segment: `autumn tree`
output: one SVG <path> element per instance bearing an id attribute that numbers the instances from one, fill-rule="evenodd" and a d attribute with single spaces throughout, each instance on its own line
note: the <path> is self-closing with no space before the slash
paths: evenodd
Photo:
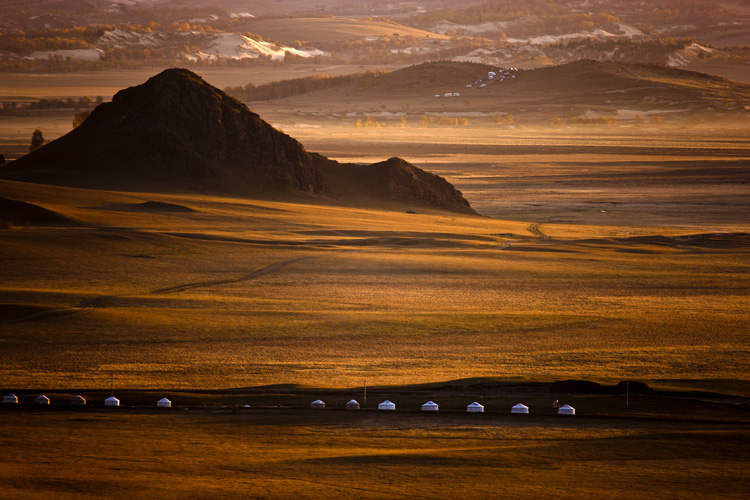
<path id="1" fill-rule="evenodd" d="M 88 117 L 90 115 L 91 111 L 92 110 L 86 110 L 75 114 L 72 122 L 73 128 L 74 129 L 81 125 Z"/>
<path id="2" fill-rule="evenodd" d="M 46 144 L 46 142 L 40 129 L 36 129 L 33 133 L 31 138 L 30 151 L 34 151 L 40 148 Z"/>

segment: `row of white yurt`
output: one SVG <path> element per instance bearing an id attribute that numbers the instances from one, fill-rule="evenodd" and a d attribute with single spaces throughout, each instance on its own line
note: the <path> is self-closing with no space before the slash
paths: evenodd
<path id="1" fill-rule="evenodd" d="M 575 415 L 575 409 L 569 405 L 567 404 L 566 404 L 558 408 L 558 414 L 571 415 Z"/>
<path id="2" fill-rule="evenodd" d="M 395 404 L 388 400 L 384 401 L 378 405 L 378 409 L 381 410 L 395 410 L 396 408 Z"/>
<path id="3" fill-rule="evenodd" d="M 318 399 L 318 400 L 313 401 L 311 404 L 311 408 L 314 409 L 325 409 L 325 402 L 322 402 L 324 401 Z"/>
<path id="4" fill-rule="evenodd" d="M 3 404 L 16 404 L 18 403 L 18 399 L 16 395 L 12 393 L 10 393 L 3 397 Z"/>
<path id="5" fill-rule="evenodd" d="M 45 395 L 39 395 L 35 400 L 35 404 L 40 405 L 49 405 L 50 403 L 50 399 Z"/>
<path id="6" fill-rule="evenodd" d="M 484 406 L 478 403 L 478 402 L 474 402 L 467 406 L 467 412 L 473 412 L 471 413 L 478 412 L 484 412 Z"/>
<path id="7" fill-rule="evenodd" d="M 72 405 L 78 406 L 82 406 L 86 405 L 86 399 L 80 395 L 76 395 L 71 402 Z"/>
<path id="8" fill-rule="evenodd" d="M 515 405 L 511 408 L 511 413 L 516 414 L 528 414 L 529 412 L 529 408 L 525 405 L 519 403 Z"/>
<path id="9" fill-rule="evenodd" d="M 422 411 L 437 411 L 440 409 L 439 408 L 438 404 L 437 404 L 432 401 L 428 401 L 428 402 L 422 405 L 421 408 Z"/>
<path id="10" fill-rule="evenodd" d="M 115 396 L 108 397 L 110 398 L 105 399 L 105 406 L 112 407 L 119 407 L 120 405 L 120 400 L 114 397 Z"/>
<path id="11" fill-rule="evenodd" d="M 160 399 L 157 403 L 157 407 L 164 408 L 170 408 L 172 404 L 170 400 L 165 397 L 165 398 Z"/>
<path id="12" fill-rule="evenodd" d="M 348 410 L 359 410 L 360 408 L 360 404 L 355 400 L 353 399 L 348 402 L 347 403 L 345 408 Z"/>

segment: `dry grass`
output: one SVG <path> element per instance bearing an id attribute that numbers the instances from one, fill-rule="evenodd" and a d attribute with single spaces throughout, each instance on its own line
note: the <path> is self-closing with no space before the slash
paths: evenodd
<path id="1" fill-rule="evenodd" d="M 103 385 L 113 370 L 122 387 L 214 388 L 284 383 L 334 387 L 358 386 L 364 378 L 383 385 L 429 382 L 475 376 L 570 377 L 605 379 L 747 380 L 747 247 L 721 249 L 662 244 L 659 240 L 623 242 L 606 238 L 587 240 L 602 228 L 545 224 L 540 227 L 556 238 L 542 241 L 527 231 L 527 223 L 437 213 L 411 214 L 364 209 L 180 195 L 150 197 L 194 208 L 194 213 L 137 213 L 121 208 L 149 199 L 145 195 L 45 188 L 4 181 L 3 195 L 35 202 L 86 223 L 88 227 L 21 229 L 3 233 L 4 285 L 0 291 L 5 321 L 22 318 L 34 310 L 63 310 L 55 314 L 3 325 L 2 377 L 10 387 L 94 387 Z M 251 273 L 276 263 L 288 263 L 268 274 L 253 277 Z M 651 228 L 629 228 L 630 234 L 662 233 Z M 69 310 L 89 298 L 89 308 Z"/>
<path id="2" fill-rule="evenodd" d="M 745 498 L 748 452 L 740 443 L 748 437 L 744 423 L 639 419 L 622 421 L 579 417 L 570 419 L 484 415 L 406 413 L 278 411 L 248 410 L 242 412 L 93 410 L 82 411 L 2 412 L 6 446 L 0 469 L 5 494 L 13 498 L 176 498 L 195 496 L 202 498 L 402 498 L 458 498 L 467 492 L 490 497 L 538 498 L 552 494 L 559 498 L 715 498 L 718 490 L 724 498 Z"/>

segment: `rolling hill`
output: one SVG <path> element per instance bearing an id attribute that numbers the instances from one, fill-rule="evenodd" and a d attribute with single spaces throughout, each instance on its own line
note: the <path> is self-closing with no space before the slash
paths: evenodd
<path id="1" fill-rule="evenodd" d="M 392 72 L 375 80 L 371 86 L 365 88 L 355 83 L 276 101 L 259 104 L 256 109 L 289 109 L 317 116 L 348 114 L 352 116 L 360 115 L 418 117 L 429 115 L 465 116 L 487 123 L 487 118 L 510 113 L 526 124 L 547 124 L 555 117 L 568 118 L 583 116 L 592 118 L 610 116 L 623 123 L 633 123 L 636 115 L 644 117 L 659 115 L 665 122 L 692 119 L 710 120 L 747 119 L 750 102 L 750 85 L 696 72 L 661 66 L 580 60 L 572 63 L 529 70 L 513 71 L 511 77 L 488 79 L 489 71 L 499 72 L 499 68 L 477 63 L 447 61 L 421 64 Z M 448 92 L 455 95 L 451 98 L 443 97 Z"/>

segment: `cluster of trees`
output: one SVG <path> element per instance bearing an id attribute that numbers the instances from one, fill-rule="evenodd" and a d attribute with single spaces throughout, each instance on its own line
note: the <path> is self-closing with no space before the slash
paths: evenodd
<path id="1" fill-rule="evenodd" d="M 497 115 L 490 118 L 490 122 L 496 124 L 500 124 L 515 125 L 515 117 L 509 113 L 505 116 L 501 115 Z"/>
<path id="2" fill-rule="evenodd" d="M 99 95 L 94 101 L 88 96 L 84 96 L 78 99 L 71 98 L 61 99 L 40 99 L 39 101 L 30 103 L 28 107 L 33 110 L 70 108 L 75 109 L 88 109 L 95 105 L 99 105 L 103 102 L 103 98 Z"/>
<path id="3" fill-rule="evenodd" d="M 336 76 L 320 75 L 272 82 L 257 86 L 250 82 L 244 86 L 228 87 L 224 89 L 225 92 L 244 102 L 270 100 L 294 96 L 320 90 L 330 89 L 348 84 L 355 83 L 362 88 L 368 88 L 374 86 L 377 81 L 385 72 L 377 70 L 367 72 Z"/>
<path id="4" fill-rule="evenodd" d="M 4 34 L 0 32 L 0 51 L 6 51 L 21 55 L 29 55 L 37 51 L 72 50 L 89 48 L 99 37 L 99 29 L 90 27 L 78 27 L 64 30 L 47 30 L 28 35 L 23 31 L 16 31 Z"/>
<path id="5" fill-rule="evenodd" d="M 432 126 L 469 126 L 469 121 L 467 117 L 450 117 L 446 116 L 436 117 L 431 117 L 425 116 L 420 120 L 419 127 L 426 128 Z"/>
<path id="6" fill-rule="evenodd" d="M 627 21 L 636 25 L 648 34 L 654 29 L 654 25 L 673 25 L 685 23 L 693 23 L 700 24 L 726 16 L 726 12 L 718 1 L 714 0 L 643 0 L 639 9 L 624 13 L 622 17 Z"/>
<path id="7" fill-rule="evenodd" d="M 655 64 L 665 64 L 670 56 L 676 51 L 684 49 L 694 43 L 690 38 L 665 38 L 650 40 L 635 41 L 628 39 L 612 39 L 602 40 L 585 38 L 567 40 L 550 46 L 550 54 L 554 59 L 556 50 L 567 60 L 574 54 L 577 58 L 598 58 L 603 54 L 611 54 L 610 59 L 618 61 L 628 61 Z"/>
<path id="8" fill-rule="evenodd" d="M 382 123 L 371 116 L 368 116 L 363 123 L 362 119 L 357 119 L 354 126 L 356 128 L 382 128 L 396 126 L 402 128 L 406 127 L 407 119 L 403 117 L 401 117 L 398 122 L 398 125 L 393 125 L 386 122 Z"/>
<path id="9" fill-rule="evenodd" d="M 560 117 L 555 117 L 551 120 L 551 124 L 555 126 L 561 126 L 566 124 L 575 125 L 595 125 L 616 126 L 620 124 L 617 118 L 613 116 L 590 117 L 582 115 L 577 116 L 565 119 Z M 643 126 L 648 124 L 655 125 L 659 125 L 663 123 L 663 117 L 659 115 L 651 115 L 648 120 L 639 114 L 634 115 L 634 121 L 635 125 Z"/>

